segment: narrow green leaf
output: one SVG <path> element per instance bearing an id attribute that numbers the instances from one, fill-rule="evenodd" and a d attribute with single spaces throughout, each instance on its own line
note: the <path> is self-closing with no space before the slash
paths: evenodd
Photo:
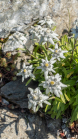
<path id="1" fill-rule="evenodd" d="M 60 97 L 63 103 L 65 104 L 66 103 L 65 100 L 63 93 L 61 96 L 60 94 Z"/>
<path id="2" fill-rule="evenodd" d="M 25 86 L 26 86 L 31 82 L 32 78 L 30 78 L 27 82 Z"/>

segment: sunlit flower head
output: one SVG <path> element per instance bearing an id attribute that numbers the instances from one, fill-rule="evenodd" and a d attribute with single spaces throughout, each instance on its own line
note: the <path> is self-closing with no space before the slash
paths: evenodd
<path id="1" fill-rule="evenodd" d="M 37 106 L 42 107 L 44 106 L 42 104 L 44 103 L 49 105 L 51 104 L 47 101 L 49 98 L 49 97 L 43 94 L 42 93 L 39 88 L 34 89 L 30 88 L 28 88 L 30 92 L 30 94 L 28 94 L 28 101 L 29 99 L 28 104 L 28 108 L 33 110 L 34 112 L 38 111 L 36 110 Z"/>
<path id="2" fill-rule="evenodd" d="M 54 44 L 54 40 L 60 41 L 59 40 L 57 37 L 59 36 L 51 30 L 52 29 L 41 27 L 40 25 L 36 25 L 34 28 L 33 25 L 30 31 L 31 36 L 32 34 L 32 39 L 33 39 L 40 44 L 44 45 L 47 41 L 48 42 L 52 44 L 53 46 Z"/>
<path id="3" fill-rule="evenodd" d="M 17 73 L 17 76 L 21 76 L 22 74 L 22 83 L 24 80 L 25 79 L 29 77 L 35 78 L 35 77 L 32 73 L 33 68 L 32 65 L 28 66 L 25 66 L 25 63 L 23 63 L 23 67 L 19 73 Z"/>
<path id="4" fill-rule="evenodd" d="M 41 59 L 42 63 L 41 62 L 39 67 L 37 67 L 37 69 L 41 69 L 42 71 L 43 73 L 44 71 L 45 80 L 47 78 L 49 70 L 50 71 L 54 73 L 56 72 L 53 70 L 53 64 L 57 61 L 53 59 L 52 58 L 49 62 L 46 56 L 46 58 L 45 59 Z"/>
<path id="5" fill-rule="evenodd" d="M 43 27 L 42 33 L 42 35 L 40 31 L 41 36 L 40 39 L 39 44 L 42 44 L 43 45 L 47 42 L 52 43 L 50 44 L 54 45 L 54 40 L 60 41 L 59 40 L 57 37 L 59 36 L 55 33 L 53 33 L 55 32 L 50 30 L 52 29 L 46 28 L 44 29 Z"/>
<path id="6" fill-rule="evenodd" d="M 51 18 L 50 16 L 46 16 L 45 18 L 44 16 L 44 19 L 39 21 L 38 23 L 42 25 L 44 25 L 44 24 L 51 28 L 53 24 L 54 26 L 55 23 Z"/>
<path id="7" fill-rule="evenodd" d="M 66 57 L 62 54 L 67 52 L 69 51 L 65 51 L 60 48 L 58 48 L 58 43 L 57 45 L 56 43 L 55 48 L 54 50 L 50 48 L 49 49 L 53 54 L 52 53 L 52 57 L 59 60 L 60 62 L 60 58 L 64 58 Z"/>
<path id="8" fill-rule="evenodd" d="M 60 82 L 61 78 L 61 77 L 58 73 L 54 76 L 48 76 L 47 80 L 41 83 L 40 86 L 43 86 L 43 88 L 46 88 L 46 94 L 50 93 L 48 92 L 54 93 L 57 97 L 61 97 L 59 96 L 62 95 L 62 91 L 61 93 L 62 88 L 67 87 L 67 85 L 65 85 Z"/>

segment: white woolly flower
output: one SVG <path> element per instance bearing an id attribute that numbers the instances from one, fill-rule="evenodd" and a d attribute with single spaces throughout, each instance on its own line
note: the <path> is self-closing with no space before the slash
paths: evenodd
<path id="1" fill-rule="evenodd" d="M 62 54 L 67 52 L 69 51 L 64 51 L 60 49 L 62 48 L 58 48 L 58 45 L 56 43 L 55 48 L 53 51 L 50 47 L 49 49 L 53 54 L 52 53 L 52 57 L 59 60 L 60 62 L 60 58 L 64 58 L 66 57 Z"/>
<path id="2" fill-rule="evenodd" d="M 45 60 L 43 59 L 41 59 L 42 63 L 39 64 L 42 65 L 36 68 L 38 69 L 42 69 L 42 70 L 44 73 L 45 79 L 47 79 L 48 73 L 50 71 L 52 71 L 54 74 L 55 72 L 53 69 L 53 64 L 57 61 L 53 59 L 52 58 L 49 62 L 46 56 Z"/>
<path id="3" fill-rule="evenodd" d="M 32 36 L 32 39 L 36 40 L 36 41 L 40 43 L 38 44 L 42 44 L 42 45 L 46 43 L 47 42 L 48 42 L 54 45 L 54 40 L 55 38 L 58 42 L 59 40 L 57 37 L 58 35 L 52 31 L 50 30 L 52 29 L 47 28 L 43 28 L 39 25 L 34 26 L 36 27 L 32 27 L 32 30 L 31 28 L 30 32 Z"/>
<path id="4" fill-rule="evenodd" d="M 43 46 L 46 42 L 52 43 L 50 44 L 54 45 L 54 39 L 58 41 L 60 40 L 57 38 L 58 35 L 49 29 L 47 28 L 43 28 L 42 32 L 41 30 L 39 31 L 41 35 L 39 43 L 40 45 L 42 43 Z"/>
<path id="5" fill-rule="evenodd" d="M 28 94 L 28 100 L 29 98 L 28 104 L 28 108 L 33 110 L 35 113 L 36 111 L 37 106 L 42 107 L 44 106 L 42 104 L 44 103 L 50 105 L 52 105 L 47 101 L 49 98 L 49 97 L 43 94 L 42 93 L 39 88 L 34 89 L 30 88 L 28 88 L 30 92 L 30 94 Z"/>
<path id="6" fill-rule="evenodd" d="M 17 73 L 17 76 L 21 76 L 22 74 L 22 81 L 23 83 L 24 79 L 30 77 L 35 78 L 35 76 L 31 73 L 33 69 L 32 65 L 28 66 L 25 66 L 25 63 L 23 63 L 23 69 L 22 67 L 21 72 Z"/>
<path id="7" fill-rule="evenodd" d="M 48 92 L 54 93 L 57 97 L 61 97 L 59 96 L 62 95 L 62 91 L 61 93 L 62 88 L 67 87 L 67 85 L 64 85 L 64 84 L 60 82 L 61 78 L 61 77 L 58 73 L 54 76 L 48 76 L 47 80 L 41 83 L 40 86 L 44 86 L 42 87 L 46 88 L 46 94 L 50 93 Z"/>
<path id="8" fill-rule="evenodd" d="M 30 34 L 32 34 L 32 40 L 39 40 L 41 36 L 39 33 L 39 30 L 42 30 L 42 27 L 39 25 L 34 26 L 36 27 L 32 26 L 31 25 Z"/>
<path id="9" fill-rule="evenodd" d="M 47 26 L 51 28 L 51 26 L 56 23 L 50 18 L 52 17 L 48 16 L 46 17 L 42 20 L 41 19 L 38 23 L 42 25 L 47 24 L 45 25 L 49 25 Z"/>

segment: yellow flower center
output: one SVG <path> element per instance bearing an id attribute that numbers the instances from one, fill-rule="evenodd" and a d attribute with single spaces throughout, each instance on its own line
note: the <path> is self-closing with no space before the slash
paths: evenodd
<path id="1" fill-rule="evenodd" d="M 51 85 L 55 85 L 53 84 L 56 82 L 52 81 L 50 83 Z"/>
<path id="2" fill-rule="evenodd" d="M 47 67 L 50 65 L 47 63 L 44 65 Z"/>
<path id="3" fill-rule="evenodd" d="M 34 93 L 37 93 L 37 91 L 34 91 Z"/>
<path id="4" fill-rule="evenodd" d="M 25 72 L 26 72 L 26 69 L 22 70 Z"/>
<path id="5" fill-rule="evenodd" d="M 33 98 L 35 100 L 37 100 L 37 96 L 34 95 Z"/>
<path id="6" fill-rule="evenodd" d="M 58 50 L 55 50 L 56 53 L 58 53 Z"/>

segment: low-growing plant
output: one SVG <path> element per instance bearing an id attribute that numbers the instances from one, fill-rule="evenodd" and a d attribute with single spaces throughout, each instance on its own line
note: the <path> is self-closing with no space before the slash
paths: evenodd
<path id="1" fill-rule="evenodd" d="M 62 37 L 59 41 L 58 36 L 52 29 L 54 29 L 52 27 L 54 23 L 50 17 L 47 17 L 43 20 L 39 21 L 38 25 L 37 25 L 30 30 L 31 37 L 35 42 L 35 44 L 33 54 L 31 54 L 31 60 L 29 60 L 30 66 L 26 66 L 23 63 L 23 67 L 20 73 L 16 74 L 18 75 L 22 75 L 22 80 L 23 82 L 25 78 L 31 77 L 29 81 L 26 84 L 26 85 L 33 79 L 39 83 L 37 88 L 36 89 L 28 88 L 30 92 L 30 94 L 28 94 L 28 108 L 33 110 L 34 112 L 38 111 L 41 106 L 41 108 L 43 107 L 42 111 L 46 114 L 50 114 L 52 118 L 56 117 L 57 118 L 55 119 L 63 117 L 61 116 L 65 114 L 70 117 L 70 121 L 72 122 L 77 120 L 78 118 L 78 79 L 77 81 L 78 75 L 78 41 L 74 36 L 70 37 L 66 35 L 62 36 Z"/>
<path id="2" fill-rule="evenodd" d="M 6 83 L 12 80 L 16 80 L 17 78 L 16 73 L 17 75 L 17 71 L 15 67 L 14 60 L 16 60 L 18 56 L 19 53 L 15 54 L 17 55 L 12 55 L 11 52 L 8 52 L 4 54 L 2 51 L 2 45 L 0 42 L 0 47 L 1 45 L 0 50 L 0 81 L 3 82 L 1 81 L 5 82 L 0 85 L 2 86 Z M 5 42 L 5 41 L 3 38 L 4 42 Z"/>

